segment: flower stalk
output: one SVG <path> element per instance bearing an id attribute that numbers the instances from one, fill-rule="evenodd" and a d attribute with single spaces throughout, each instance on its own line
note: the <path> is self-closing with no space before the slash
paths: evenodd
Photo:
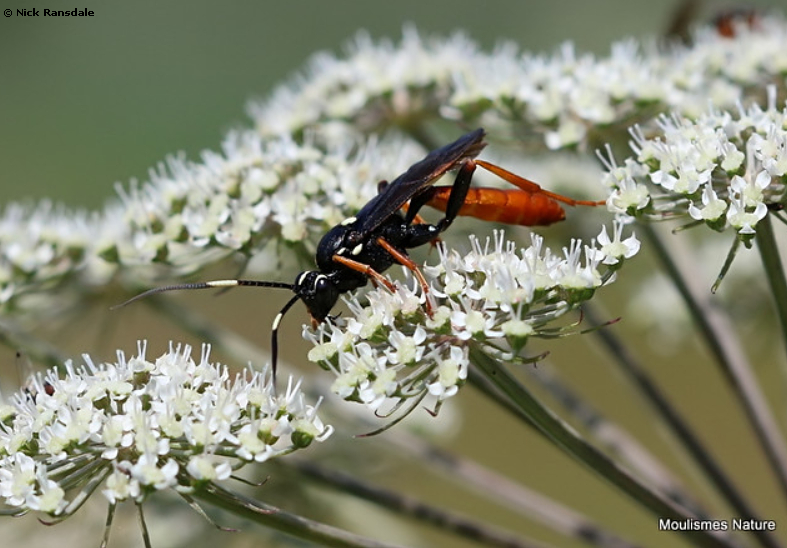
<path id="1" fill-rule="evenodd" d="M 516 379 L 507 370 L 505 366 L 478 349 L 471 347 L 471 360 L 497 387 L 502 393 L 512 401 L 520 413 L 528 418 L 541 434 L 546 436 L 570 456 L 587 466 L 659 517 L 679 521 L 688 521 L 695 519 L 693 515 L 666 498 L 650 489 L 580 437 L 551 411 L 540 402 Z M 704 531 L 686 531 L 687 536 L 698 546 L 728 547 L 734 545 Z"/>
<path id="2" fill-rule="evenodd" d="M 654 251 L 670 276 L 685 302 L 705 341 L 714 356 L 724 377 L 730 384 L 746 414 L 771 466 L 783 494 L 787 497 L 787 447 L 783 436 L 767 404 L 767 400 L 761 390 L 729 319 L 725 316 L 724 311 L 712 305 L 707 298 L 702 298 L 703 291 L 683 270 L 674 259 L 654 227 L 645 225 L 645 234 Z M 688 253 L 681 253 L 681 262 L 685 264 L 690 262 Z M 671 247 L 673 251 L 682 249 L 680 243 L 674 241 Z"/>
<path id="3" fill-rule="evenodd" d="M 756 236 L 756 241 L 765 272 L 773 298 L 773 303 L 775 307 L 781 330 L 781 337 L 783 342 L 787 347 L 787 281 L 777 245 L 772 222 L 769 216 L 760 223 Z"/>
<path id="4" fill-rule="evenodd" d="M 226 510 L 231 513 L 260 524 L 283 532 L 306 541 L 314 542 L 320 545 L 350 548 L 391 548 L 397 545 L 372 540 L 308 519 L 302 516 L 290 513 L 239 493 L 230 491 L 216 484 L 210 484 L 202 491 L 195 493 L 195 497 L 203 502 Z"/>

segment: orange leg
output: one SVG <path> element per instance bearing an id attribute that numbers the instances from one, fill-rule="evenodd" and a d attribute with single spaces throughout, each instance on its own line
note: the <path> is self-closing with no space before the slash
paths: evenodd
<path id="1" fill-rule="evenodd" d="M 376 241 L 401 264 L 413 271 L 421 286 L 426 296 L 426 301 L 425 308 L 429 317 L 433 316 L 432 307 L 429 298 L 428 284 L 414 261 L 397 250 L 381 237 Z M 335 254 L 333 260 L 351 269 L 361 273 L 369 277 L 373 283 L 383 285 L 390 291 L 394 293 L 396 289 L 394 285 L 381 274 L 366 264 Z"/>
<path id="2" fill-rule="evenodd" d="M 392 292 L 395 292 L 395 286 L 378 272 L 368 265 L 339 255 L 335 254 L 333 256 L 333 260 L 351 269 L 361 273 L 367 276 L 376 284 L 378 283 L 384 286 Z"/>
<path id="3" fill-rule="evenodd" d="M 430 301 L 428 284 L 422 273 L 415 262 L 408 256 L 395 248 L 383 238 L 379 237 L 376 242 L 382 247 L 398 262 L 412 271 L 419 282 L 426 299 L 424 307 L 430 319 L 433 315 L 432 305 Z"/>
<path id="4" fill-rule="evenodd" d="M 533 193 L 540 193 L 560 202 L 573 206 L 579 205 L 592 206 L 602 205 L 606 203 L 605 201 L 576 200 L 544 189 L 541 186 L 534 182 L 519 176 L 496 165 L 482 160 L 475 160 L 475 163 L 514 185 L 522 190 Z"/>

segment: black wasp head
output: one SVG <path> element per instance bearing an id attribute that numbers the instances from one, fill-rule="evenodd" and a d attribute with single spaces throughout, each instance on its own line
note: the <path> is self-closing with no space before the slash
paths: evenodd
<path id="1" fill-rule="evenodd" d="M 292 288 L 293 292 L 297 295 L 307 308 L 314 321 L 319 322 L 324 321 L 339 298 L 340 292 L 331 278 L 327 275 L 319 271 L 305 271 L 298 275 Z"/>

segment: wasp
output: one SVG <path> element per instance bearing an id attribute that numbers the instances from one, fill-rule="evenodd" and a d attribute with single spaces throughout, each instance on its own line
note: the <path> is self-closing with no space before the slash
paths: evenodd
<path id="1" fill-rule="evenodd" d="M 382 273 L 397 262 L 413 272 L 427 298 L 424 307 L 427 314 L 432 314 L 427 282 L 414 261 L 409 256 L 406 250 L 436 241 L 459 215 L 471 215 L 483 219 L 523 225 L 547 225 L 564 219 L 565 213 L 560 203 L 572 205 L 597 205 L 605 203 L 575 200 L 545 190 L 535 183 L 487 162 L 474 159 L 486 145 L 484 129 L 477 129 L 461 137 L 452 143 L 431 152 L 390 183 L 383 181 L 378 185 L 378 193 L 356 214 L 342 221 L 323 236 L 316 249 L 316 269 L 301 272 L 292 283 L 239 279 L 219 280 L 171 285 L 150 289 L 125 302 L 120 307 L 153 294 L 173 290 L 223 288 L 245 286 L 287 289 L 294 294 L 273 319 L 271 334 L 271 367 L 275 377 L 278 350 L 277 335 L 282 318 L 298 300 L 304 302 L 314 326 L 326 320 L 341 294 L 363 287 L 370 280 L 393 291 L 395 287 Z M 472 177 L 478 165 L 515 185 L 519 189 L 470 188 Z M 443 218 L 434 223 L 426 222 L 417 214 L 425 204 L 444 212 Z M 451 170 L 458 170 L 454 182 L 451 186 L 433 186 L 434 182 Z"/>

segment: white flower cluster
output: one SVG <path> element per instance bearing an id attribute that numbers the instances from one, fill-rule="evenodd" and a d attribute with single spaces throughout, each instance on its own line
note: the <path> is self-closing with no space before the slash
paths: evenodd
<path id="1" fill-rule="evenodd" d="M 3 310 L 55 310 L 59 304 L 83 300 L 84 292 L 115 281 L 147 285 L 191 273 L 237 251 L 270 271 L 278 270 L 283 256 L 273 248 L 280 242 L 308 247 L 328 228 L 355 212 L 375 194 L 377 181 L 395 177 L 424 152 L 400 141 L 365 142 L 363 134 L 402 118 L 428 123 L 430 116 L 460 117 L 465 125 L 476 121 L 495 135 L 523 135 L 527 127 L 552 148 L 581 144 L 601 126 L 624 125 L 665 107 L 694 116 L 709 98 L 723 108 L 782 75 L 787 65 L 787 26 L 782 19 L 764 15 L 753 29 L 742 25 L 731 40 L 712 30 L 699 31 L 692 45 L 665 50 L 628 41 L 614 46 L 608 58 L 577 54 L 569 44 L 550 56 L 521 53 L 508 44 L 486 54 L 463 35 L 444 40 L 425 40 L 408 28 L 400 45 L 360 37 L 347 59 L 318 54 L 307 73 L 291 85 L 280 88 L 268 102 L 250 107 L 259 131 L 234 132 L 225 139 L 221 153 L 204 153 L 199 163 L 174 158 L 152 173 L 149 182 L 120 191 L 121 198 L 94 215 L 58 209 L 46 204 L 34 208 L 9 205 L 0 215 L 0 305 Z M 738 208 L 741 227 L 761 212 Z M 702 215 L 711 215 L 717 205 L 708 194 Z M 77 292 L 60 291 L 64 283 L 72 283 Z"/>
<path id="2" fill-rule="evenodd" d="M 356 134 L 333 126 L 299 144 L 289 137 L 267 140 L 250 131 L 230 135 L 223 144 L 223 154 L 203 153 L 203 163 L 191 163 L 174 158 L 152 175 L 149 183 L 119 191 L 122 200 L 91 216 L 54 207 L 45 203 L 34 209 L 16 205 L 8 206 L 0 216 L 0 307 L 28 310 L 43 306 L 52 311 L 54 298 L 41 299 L 41 292 L 69 281 L 87 288 L 108 283 L 116 276 L 128 276 L 135 284 L 156 282 L 159 277 L 170 279 L 198 269 L 236 251 L 252 256 L 270 243 L 283 241 L 296 244 L 318 239 L 326 230 L 362 207 L 377 192 L 377 181 L 397 175 L 424 152 L 414 144 L 370 141 L 363 147 Z M 273 257 L 257 263 L 273 272 L 280 266 Z M 72 294 L 61 290 L 56 294 L 61 300 Z"/>
<path id="3" fill-rule="evenodd" d="M 352 316 L 325 322 L 314 331 L 305 330 L 303 335 L 315 345 L 308 358 L 337 375 L 332 390 L 346 400 L 361 402 L 380 414 L 399 408 L 408 398 L 418 402 L 428 394 L 439 402 L 455 394 L 467 377 L 469 346 L 474 345 L 508 359 L 515 359 L 530 336 L 556 334 L 561 328 L 548 325 L 590 298 L 596 289 L 611 280 L 622 262 L 639 252 L 639 243 L 634 235 L 622 240 L 622 225 L 615 224 L 611 240 L 605 227 L 599 237 L 599 247 L 594 240 L 589 247 L 576 240 L 558 256 L 543 246 L 543 238 L 533 234 L 531 247 L 517 250 L 515 243 L 504 239 L 502 232 L 496 232 L 494 241 L 483 244 L 471 236 L 471 251 L 463 254 L 440 246 L 440 260 L 436 265 L 424 267 L 423 272 L 431 281 L 432 315 L 426 317 L 423 294 L 405 284 L 398 285 L 395 294 L 380 287 L 366 293 L 367 304 L 361 304 L 356 297 L 347 300 Z"/>
<path id="4" fill-rule="evenodd" d="M 14 298 L 20 298 L 53 285 L 53 281 L 73 275 L 83 266 L 90 243 L 95 234 L 96 217 L 91 217 L 83 211 L 69 211 L 45 201 L 33 208 L 12 204 L 6 207 L 0 219 L 0 306 Z"/>
<path id="5" fill-rule="evenodd" d="M 697 31 L 690 46 L 676 45 L 666 48 L 638 44 L 632 40 L 614 44 L 608 57 L 577 53 L 571 44 L 565 44 L 553 55 L 521 54 L 515 44 L 503 44 L 490 53 L 480 52 L 476 44 L 461 34 L 446 40 L 422 39 L 414 29 L 406 28 L 400 46 L 386 42 L 374 43 L 365 35 L 359 36 L 346 59 L 322 53 L 315 56 L 305 74 L 277 90 L 269 100 L 251 105 L 249 109 L 263 135 L 293 133 L 328 120 L 341 120 L 368 130 L 386 126 L 394 120 L 443 116 L 476 122 L 501 135 L 501 125 L 519 124 L 516 135 L 535 130 L 551 149 L 582 144 L 598 126 L 626 125 L 665 110 L 674 110 L 693 117 L 705 109 L 709 100 L 720 106 L 732 106 L 747 95 L 750 87 L 761 87 L 769 83 L 782 83 L 787 64 L 787 23 L 781 17 L 762 15 L 755 25 L 736 25 L 734 38 L 724 36 L 712 27 Z"/>
<path id="6" fill-rule="evenodd" d="M 632 132 L 634 140 L 631 146 L 638 156 L 625 160 L 622 166 L 617 165 L 611 153 L 604 160 L 608 169 L 605 181 L 610 190 L 608 205 L 616 213 L 645 218 L 661 218 L 687 214 L 696 221 L 719 231 L 731 226 L 744 241 L 753 237 L 757 222 L 764 218 L 769 208 L 781 203 L 785 197 L 785 183 L 787 179 L 787 110 L 775 108 L 772 89 L 770 106 L 764 109 L 757 105 L 732 113 L 715 109 L 693 120 L 676 115 L 660 117 L 658 135 L 646 136 L 638 126 Z"/>
<path id="7" fill-rule="evenodd" d="M 358 142 L 348 133 L 338 136 L 322 147 L 318 136 L 300 143 L 287 136 L 263 140 L 252 132 L 232 133 L 223 144 L 223 154 L 204 152 L 202 163 L 194 164 L 172 159 L 166 168 L 152 174 L 150 182 L 143 187 L 122 192 L 123 234 L 112 233 L 98 246 L 100 254 L 124 264 L 167 264 L 177 268 L 192 270 L 215 258 L 195 259 L 202 250 L 208 253 L 215 250 L 248 252 L 259 240 L 268 240 L 276 236 L 288 242 L 298 242 L 307 238 L 310 230 L 322 231 L 347 216 L 342 209 L 356 209 L 374 195 L 376 181 L 368 172 L 393 167 L 370 146 L 352 154 Z M 370 180 L 366 186 L 357 183 Z"/>
<path id="8" fill-rule="evenodd" d="M 232 378 L 225 366 L 209 363 L 209 347 L 204 347 L 200 361 L 192 359 L 190 346 L 176 346 L 152 362 L 145 357 L 145 345 L 140 343 L 137 356 L 127 359 L 119 352 L 117 363 L 94 364 L 88 355 L 83 366 L 76 367 L 69 361 L 62 376 L 54 370 L 33 377 L 27 387 L 0 408 L 0 496 L 6 504 L 23 512 L 31 510 L 57 515 L 73 513 L 102 482 L 104 496 L 112 503 L 130 498 L 140 503 L 151 492 L 171 488 L 185 494 L 205 483 L 229 478 L 231 471 L 248 462 L 261 462 L 305 447 L 315 440 L 324 441 L 333 431 L 317 417 L 317 406 L 307 405 L 298 384 L 290 383 L 285 394 L 276 395 L 268 374 L 246 371 Z M 68 492 L 78 492 L 69 501 Z"/>

